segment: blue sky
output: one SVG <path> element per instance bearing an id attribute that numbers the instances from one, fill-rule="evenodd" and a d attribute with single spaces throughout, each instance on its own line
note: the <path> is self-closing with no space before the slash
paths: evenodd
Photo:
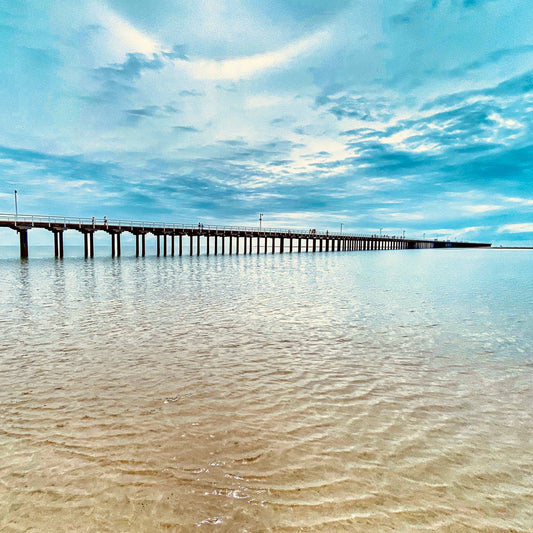
<path id="1" fill-rule="evenodd" d="M 13 189 L 19 192 L 19 212 L 26 213 L 216 224 L 258 225 L 258 213 L 264 213 L 263 226 L 338 230 L 342 222 L 345 231 L 398 234 L 467 240 L 487 240 L 499 244 L 533 245 L 533 5 L 530 0 L 248 0 L 161 0 L 37 1 L 3 0 L 0 6 L 0 212 L 14 212 Z"/>

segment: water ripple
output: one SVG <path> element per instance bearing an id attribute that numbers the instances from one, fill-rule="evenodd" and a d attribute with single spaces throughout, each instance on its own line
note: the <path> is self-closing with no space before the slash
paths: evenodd
<path id="1" fill-rule="evenodd" d="M 427 253 L 335 254 L 142 259 L 6 262 L 0 266 L 0 530 L 81 531 L 185 531 L 208 529 L 219 531 L 533 531 L 531 492 L 533 477 L 532 415 L 533 389 L 531 380 L 533 283 L 521 255 L 468 251 L 468 269 L 459 269 L 462 251 L 448 255 Z"/>

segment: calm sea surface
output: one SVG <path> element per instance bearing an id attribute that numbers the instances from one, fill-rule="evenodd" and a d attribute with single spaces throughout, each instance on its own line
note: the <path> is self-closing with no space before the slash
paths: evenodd
<path id="1" fill-rule="evenodd" d="M 429 250 L 235 256 L 109 258 L 53 260 L 47 252 L 26 262 L 0 254 L 0 530 L 5 532 L 232 531 L 362 531 L 533 532 L 533 251 L 497 250 Z"/>

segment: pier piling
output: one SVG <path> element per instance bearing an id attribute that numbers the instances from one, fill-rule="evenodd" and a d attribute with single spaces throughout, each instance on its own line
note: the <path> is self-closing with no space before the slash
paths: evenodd
<path id="1" fill-rule="evenodd" d="M 17 229 L 17 230 L 19 234 L 20 250 L 20 256 L 23 260 L 29 257 L 28 246 L 28 233 L 26 228 L 21 228 Z"/>

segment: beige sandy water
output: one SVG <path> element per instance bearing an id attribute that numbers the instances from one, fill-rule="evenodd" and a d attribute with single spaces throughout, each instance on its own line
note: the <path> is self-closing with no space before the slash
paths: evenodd
<path id="1" fill-rule="evenodd" d="M 533 530 L 532 357 L 532 283 L 523 267 L 532 259 L 513 251 L 435 251 L 233 257 L 34 260 L 0 261 L 0 531 L 110 531 L 362 531 L 529 532 Z"/>

